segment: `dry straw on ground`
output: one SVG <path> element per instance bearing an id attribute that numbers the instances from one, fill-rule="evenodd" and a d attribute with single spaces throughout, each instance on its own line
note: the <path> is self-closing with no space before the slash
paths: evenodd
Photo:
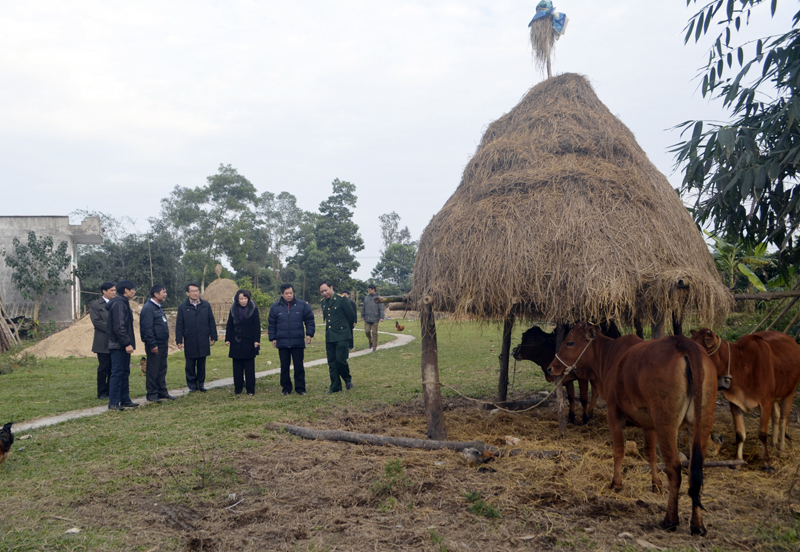
<path id="1" fill-rule="evenodd" d="M 515 108 L 489 126 L 475 154 L 466 167 L 459 187 L 423 232 L 414 270 L 414 297 L 432 296 L 436 309 L 501 321 L 511 315 L 557 321 L 616 319 L 629 326 L 635 316 L 645 323 L 654 320 L 654 310 L 667 317 L 695 308 L 702 320 L 709 324 L 724 318 L 734 301 L 720 280 L 702 236 L 672 186 L 648 159 L 629 129 L 601 103 L 585 76 L 565 73 L 534 86 Z"/>
<path id="2" fill-rule="evenodd" d="M 791 550 L 793 512 L 797 511 L 797 452 L 790 441 L 788 451 L 776 454 L 776 475 L 764 475 L 759 469 L 760 446 L 754 436 L 745 442 L 745 456 L 751 465 L 741 470 L 707 469 L 702 497 L 709 534 L 704 538 L 691 537 L 688 528 L 689 503 L 685 479 L 679 506 L 681 525 L 674 534 L 660 529 L 667 495 L 652 492 L 645 460 L 636 454 L 625 456 L 622 492 L 608 490 L 613 468 L 602 401 L 597 419 L 586 426 L 576 426 L 559 439 L 555 405 L 521 415 L 492 415 L 459 400 L 449 400 L 446 415 L 455 440 L 479 440 L 504 448 L 505 434 L 518 436 L 523 450 L 554 451 L 556 455 L 502 457 L 489 464 L 490 472 L 469 468 L 460 452 L 428 451 L 303 440 L 265 428 L 230 429 L 250 445 L 235 452 L 215 450 L 212 436 L 188 451 L 185 445 L 164 445 L 142 457 L 140 466 L 111 471 L 98 466 L 91 474 L 103 486 L 124 476 L 130 484 L 85 495 L 72 505 L 70 517 L 91 528 L 126 531 L 126 547 L 196 550 L 420 550 L 436 552 L 443 550 L 568 550 L 615 551 L 655 546 L 665 550 Z M 367 413 L 342 408 L 335 417 L 315 420 L 312 427 L 424 438 L 427 429 L 421 401 L 415 404 L 388 406 Z M 718 407 L 715 429 L 727 438 L 720 457 L 729 458 L 736 449 L 728 408 Z M 486 517 L 486 511 L 471 510 L 468 494 L 478 494 L 500 517 Z M 389 488 L 386 468 L 394 461 L 403 469 Z M 208 471 L 208 489 L 194 490 L 200 469 Z M 625 436 L 642 446 L 641 430 L 628 428 Z M 19 499 L 3 505 L 13 511 L 31 507 Z M 747 416 L 748 434 L 757 433 L 757 419 Z M 787 530 L 786 548 L 780 546 L 780 526 Z M 156 439 L 158 428 L 150 428 L 141 437 Z M 216 458 L 204 465 L 203 458 Z"/>

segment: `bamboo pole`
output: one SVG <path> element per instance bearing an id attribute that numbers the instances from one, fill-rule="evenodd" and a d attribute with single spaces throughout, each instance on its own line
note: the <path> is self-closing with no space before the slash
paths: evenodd
<path id="1" fill-rule="evenodd" d="M 791 300 L 788 304 L 780 313 L 771 324 L 767 327 L 765 331 L 770 331 L 777 323 L 800 298 L 800 297 L 796 297 Z"/>

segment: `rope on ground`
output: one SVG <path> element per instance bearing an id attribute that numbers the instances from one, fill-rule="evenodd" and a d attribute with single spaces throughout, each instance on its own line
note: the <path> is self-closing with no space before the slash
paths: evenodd
<path id="1" fill-rule="evenodd" d="M 442 387 L 445 387 L 453 391 L 465 399 L 474 402 L 482 404 L 487 403 L 494 404 L 495 408 L 502 411 L 510 413 L 523 413 L 536 408 L 547 402 L 555 392 L 555 389 L 549 392 L 547 396 L 543 397 L 540 402 L 530 407 L 520 410 L 511 410 L 498 406 L 490 401 L 476 399 L 466 395 L 457 389 L 441 382 L 429 381 L 423 381 L 423 386 L 427 384 L 436 384 Z"/>

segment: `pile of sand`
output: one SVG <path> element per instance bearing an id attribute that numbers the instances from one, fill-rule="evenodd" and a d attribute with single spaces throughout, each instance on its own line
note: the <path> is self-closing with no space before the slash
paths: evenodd
<path id="1" fill-rule="evenodd" d="M 92 346 L 94 335 L 94 328 L 88 315 L 77 321 L 68 328 L 56 333 L 24 351 L 33 354 L 38 358 L 54 357 L 58 358 L 75 357 L 93 357 Z M 134 354 L 144 355 L 144 350 L 139 331 L 139 315 L 137 311 L 141 308 L 137 305 L 134 309 L 133 317 L 134 321 L 134 333 L 137 345 Z M 174 336 L 176 313 L 167 313 L 168 322 L 170 329 L 170 353 L 178 349 L 174 342 Z"/>
<path id="2" fill-rule="evenodd" d="M 202 298 L 212 304 L 231 304 L 235 295 L 239 288 L 237 284 L 233 280 L 220 278 L 210 283 L 202 295 Z"/>

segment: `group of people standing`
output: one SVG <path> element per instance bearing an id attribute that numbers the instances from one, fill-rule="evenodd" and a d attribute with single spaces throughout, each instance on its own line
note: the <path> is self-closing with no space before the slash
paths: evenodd
<path id="1" fill-rule="evenodd" d="M 97 383 L 97 398 L 109 401 L 109 410 L 121 410 L 140 406 L 131 400 L 129 391 L 130 361 L 136 346 L 132 308 L 129 303 L 136 295 L 135 284 L 127 279 L 116 283 L 106 282 L 101 285 L 101 297 L 90 304 L 90 318 L 94 327 L 93 352 L 98 356 Z M 204 391 L 206 357 L 210 356 L 210 349 L 217 339 L 216 325 L 210 304 L 200 298 L 199 285 L 191 283 L 186 286 L 187 299 L 178 308 L 175 339 L 178 346 L 185 354 L 185 377 L 190 392 Z M 149 289 L 149 298 L 140 311 L 140 337 L 144 343 L 146 368 L 146 399 L 151 402 L 176 399 L 168 393 L 166 382 L 170 332 L 163 306 L 167 296 L 167 289 L 158 283 Z"/>
<path id="2" fill-rule="evenodd" d="M 136 295 L 135 284 L 128 279 L 116 283 L 106 282 L 101 285 L 101 297 L 90 304 L 90 318 L 94 328 L 93 352 L 98 356 L 97 381 L 97 398 L 109 401 L 108 410 L 122 410 L 139 406 L 129 398 L 130 358 L 136 347 L 133 316 L 130 302 Z M 271 306 L 268 318 L 268 338 L 278 350 L 281 368 L 280 384 L 283 396 L 292 393 L 290 368 L 293 363 L 295 373 L 294 392 L 305 396 L 304 350 L 315 335 L 314 315 L 308 303 L 296 298 L 292 284 L 283 284 L 280 289 L 280 299 Z M 185 355 L 185 376 L 189 392 L 205 392 L 206 360 L 218 338 L 216 324 L 210 304 L 200 298 L 200 287 L 191 282 L 185 289 L 187 299 L 178 307 L 175 334 L 175 342 Z M 232 363 L 235 394 L 255 395 L 255 357 L 260 353 L 261 323 L 259 311 L 249 290 L 239 289 L 234 297 L 226 323 L 225 341 Z M 329 281 L 320 284 L 326 340 L 326 351 L 331 384 L 327 393 L 335 393 L 353 387 L 348 361 L 349 352 L 353 347 L 353 332 L 356 322 L 355 302 L 335 292 Z M 151 402 L 176 399 L 168 393 L 166 383 L 168 345 L 170 333 L 163 305 L 167 297 L 167 289 L 158 283 L 150 288 L 148 301 L 144 304 L 140 313 L 140 334 L 146 353 L 146 399 Z M 371 285 L 361 313 L 370 347 L 374 352 L 377 347 L 377 325 L 383 318 L 383 304 L 375 302 L 376 287 Z"/>

